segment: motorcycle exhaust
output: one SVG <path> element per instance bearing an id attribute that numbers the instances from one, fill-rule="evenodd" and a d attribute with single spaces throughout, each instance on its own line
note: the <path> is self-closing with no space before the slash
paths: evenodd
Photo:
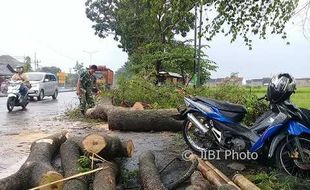
<path id="1" fill-rule="evenodd" d="M 207 133 L 209 129 L 205 126 L 198 121 L 200 120 L 197 120 L 193 114 L 189 113 L 188 112 L 187 117 L 191 123 L 193 123 L 199 130 L 203 132 L 203 134 L 206 134 Z"/>

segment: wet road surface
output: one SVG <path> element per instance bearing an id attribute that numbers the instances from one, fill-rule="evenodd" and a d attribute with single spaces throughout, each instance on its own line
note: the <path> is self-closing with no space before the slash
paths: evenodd
<path id="1" fill-rule="evenodd" d="M 65 92 L 59 94 L 58 98 L 54 100 L 50 97 L 46 97 L 41 101 L 31 101 L 28 105 L 26 110 L 22 110 L 21 107 L 15 107 L 13 111 L 9 113 L 7 110 L 6 105 L 7 97 L 0 97 L 0 171 L 0 178 L 4 177 L 18 170 L 18 169 L 25 160 L 29 152 L 29 147 L 34 140 L 47 136 L 53 133 L 68 129 L 68 126 L 74 126 L 73 124 L 62 121 L 59 116 L 63 115 L 67 110 L 77 106 L 78 104 L 78 99 L 74 92 Z"/>
<path id="2" fill-rule="evenodd" d="M 0 135 L 8 134 L 17 133 L 24 129 L 34 129 L 38 127 L 42 121 L 46 120 L 50 120 L 54 118 L 63 114 L 67 110 L 78 105 L 78 99 L 74 92 L 66 92 L 64 93 L 60 93 L 57 99 L 55 101 L 50 97 L 45 97 L 42 101 L 38 101 L 34 100 L 29 103 L 26 110 L 24 110 L 20 107 L 15 107 L 13 111 L 9 113 L 7 110 L 6 105 L 7 97 L 0 97 Z"/>

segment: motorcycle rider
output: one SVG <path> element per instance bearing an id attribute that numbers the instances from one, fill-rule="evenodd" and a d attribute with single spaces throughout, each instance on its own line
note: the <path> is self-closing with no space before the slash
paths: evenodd
<path id="1" fill-rule="evenodd" d="M 15 68 L 16 72 L 12 77 L 11 80 L 16 81 L 22 81 L 22 85 L 21 83 L 20 88 L 19 90 L 22 97 L 24 97 L 27 93 L 29 88 L 31 87 L 27 76 L 24 72 L 24 70 L 23 66 L 19 66 Z"/>

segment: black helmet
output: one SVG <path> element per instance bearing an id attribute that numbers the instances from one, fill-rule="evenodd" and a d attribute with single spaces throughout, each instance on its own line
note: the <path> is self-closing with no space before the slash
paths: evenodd
<path id="1" fill-rule="evenodd" d="M 286 73 L 281 73 L 279 74 L 274 76 L 269 84 L 267 91 L 267 99 L 272 103 L 278 103 L 289 99 L 292 93 L 295 92 L 296 88 L 296 84 L 295 80 L 290 74 Z"/>
<path id="2" fill-rule="evenodd" d="M 24 72 L 24 67 L 22 66 L 17 66 L 15 70 L 17 72 Z"/>

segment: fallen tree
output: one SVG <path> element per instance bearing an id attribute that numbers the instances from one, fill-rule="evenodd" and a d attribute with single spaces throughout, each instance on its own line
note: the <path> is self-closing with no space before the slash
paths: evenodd
<path id="1" fill-rule="evenodd" d="M 80 154 L 79 147 L 75 142 L 68 140 L 66 142 L 61 145 L 60 149 L 61 161 L 65 177 L 69 177 L 80 173 L 78 159 L 79 159 L 81 155 Z M 85 177 L 81 177 L 79 178 L 71 179 L 71 180 L 64 182 L 64 190 L 71 190 L 73 189 L 86 190 L 88 189 L 87 178 Z"/>
<path id="2" fill-rule="evenodd" d="M 160 176 L 155 164 L 155 157 L 152 153 L 151 151 L 147 151 L 143 153 L 142 153 L 139 158 L 139 173 L 142 185 L 144 190 L 154 190 L 152 189 L 161 190 L 167 190 L 167 189 L 161 181 L 160 178 Z"/>
<path id="3" fill-rule="evenodd" d="M 153 131 L 181 131 L 183 122 L 179 120 L 179 112 L 175 109 L 147 109 L 143 110 L 142 108 L 136 109 L 126 108 L 112 105 L 112 101 L 106 98 L 93 108 L 87 109 L 85 116 L 89 118 L 96 119 L 100 119 L 104 121 L 107 121 L 109 125 L 109 129 L 113 130 L 130 131 L 144 132 Z"/>
<path id="4" fill-rule="evenodd" d="M 162 109 L 154 110 L 156 109 L 144 110 L 136 110 L 136 111 L 125 109 L 114 109 L 109 111 L 108 116 L 108 121 L 109 129 L 113 130 L 130 131 L 144 132 L 153 131 L 178 131 L 182 130 L 183 121 L 178 120 L 179 114 L 177 109 Z"/>
<path id="5" fill-rule="evenodd" d="M 104 162 L 100 164 L 98 164 L 98 167 L 106 168 L 104 170 L 98 171 L 95 175 L 94 181 L 93 184 L 93 189 L 96 190 L 116 190 L 116 181 L 119 171 L 117 164 L 113 162 Z"/>
<path id="6" fill-rule="evenodd" d="M 31 151 L 26 161 L 16 173 L 0 180 L 0 184 L 1 190 L 22 190 L 27 189 L 41 185 L 46 184 L 50 182 L 62 179 L 63 177 L 61 174 L 55 171 L 51 164 L 52 157 L 58 152 L 60 145 L 65 142 L 67 138 L 67 132 L 63 132 L 51 136 L 34 141 L 31 146 L 30 151 Z M 64 188 L 62 183 L 58 183 L 50 186 L 45 189 L 51 189 L 56 190 Z"/>

